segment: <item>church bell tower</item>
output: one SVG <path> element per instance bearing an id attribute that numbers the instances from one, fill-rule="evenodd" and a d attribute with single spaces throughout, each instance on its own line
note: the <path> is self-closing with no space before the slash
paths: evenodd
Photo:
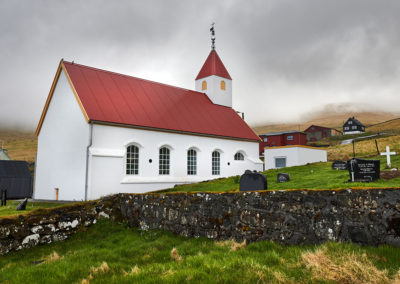
<path id="1" fill-rule="evenodd" d="M 195 80 L 195 90 L 206 94 L 214 104 L 223 105 L 223 106 L 232 107 L 232 80 L 229 74 L 217 53 L 215 49 L 215 36 L 214 23 L 213 23 L 210 30 L 211 32 L 211 41 L 212 39 L 211 51 Z"/>

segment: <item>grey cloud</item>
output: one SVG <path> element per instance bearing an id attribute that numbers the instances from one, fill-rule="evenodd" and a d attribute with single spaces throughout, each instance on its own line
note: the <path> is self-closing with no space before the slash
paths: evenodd
<path id="1" fill-rule="evenodd" d="M 253 125 L 269 122 L 284 122 L 296 120 L 310 112 L 323 109 L 325 105 L 357 105 L 361 101 L 360 108 L 399 112 L 400 70 L 400 45 L 399 20 L 400 2 L 363 0 L 341 1 L 290 1 L 286 0 L 266 1 L 104 1 L 44 1 L 0 0 L 0 100 L 0 126 L 18 126 L 34 129 L 38 121 L 58 63 L 61 58 L 93 66 L 188 88 L 194 88 L 194 80 L 210 49 L 208 28 L 212 20 L 216 22 L 217 50 L 233 78 L 235 108 L 245 112 L 247 121 Z"/>

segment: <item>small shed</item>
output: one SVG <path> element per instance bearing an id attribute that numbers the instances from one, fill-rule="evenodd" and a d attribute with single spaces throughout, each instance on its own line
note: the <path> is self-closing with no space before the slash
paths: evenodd
<path id="1" fill-rule="evenodd" d="M 7 199 L 13 199 L 30 198 L 32 195 L 32 178 L 29 169 L 28 163 L 24 161 L 0 160 L 0 190 L 7 190 Z"/>
<path id="2" fill-rule="evenodd" d="M 309 163 L 322 162 L 327 162 L 327 151 L 323 149 L 300 145 L 296 145 L 294 146 L 270 147 L 265 147 L 264 152 L 264 156 L 265 170 L 272 169 L 288 167 L 294 166 L 305 165 Z"/>

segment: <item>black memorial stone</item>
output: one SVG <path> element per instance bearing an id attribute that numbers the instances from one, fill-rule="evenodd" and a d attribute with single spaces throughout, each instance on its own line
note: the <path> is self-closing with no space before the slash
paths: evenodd
<path id="1" fill-rule="evenodd" d="M 290 181 L 290 175 L 285 173 L 278 173 L 277 178 L 277 182 L 279 183 L 286 182 Z"/>
<path id="2" fill-rule="evenodd" d="M 28 198 L 25 198 L 16 208 L 17 211 L 26 210 L 26 206 L 28 201 Z"/>
<path id="3" fill-rule="evenodd" d="M 350 181 L 373 181 L 379 179 L 380 175 L 380 160 L 368 160 L 353 158 L 346 163 L 348 163 L 348 167 L 350 178 L 349 182 Z"/>
<path id="4" fill-rule="evenodd" d="M 241 176 L 239 190 L 242 191 L 249 191 L 266 190 L 267 188 L 267 181 L 266 177 L 262 174 L 261 173 L 253 172 L 249 170 L 246 170 L 244 174 Z"/>
<path id="5" fill-rule="evenodd" d="M 348 169 L 348 165 L 345 161 L 337 160 L 332 163 L 332 169 L 335 170 L 346 170 Z"/>

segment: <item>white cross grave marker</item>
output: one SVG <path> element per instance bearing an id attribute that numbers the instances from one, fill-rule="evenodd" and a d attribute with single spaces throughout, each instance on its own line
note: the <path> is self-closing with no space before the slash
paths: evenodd
<path id="1" fill-rule="evenodd" d="M 387 157 L 387 165 L 390 169 L 391 167 L 391 161 L 390 156 L 392 155 L 396 155 L 396 152 L 390 152 L 390 150 L 389 146 L 386 146 L 386 152 L 383 152 L 380 154 Z"/>

